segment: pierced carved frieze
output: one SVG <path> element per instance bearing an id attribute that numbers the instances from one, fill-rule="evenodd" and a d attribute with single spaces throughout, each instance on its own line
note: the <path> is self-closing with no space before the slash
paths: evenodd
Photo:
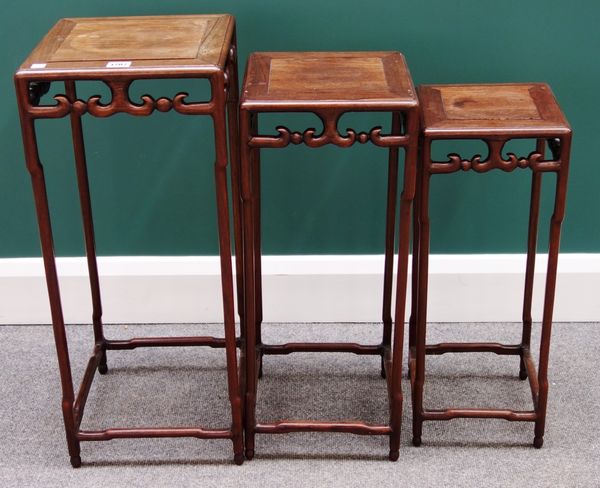
<path id="1" fill-rule="evenodd" d="M 369 142 L 382 147 L 402 146 L 408 144 L 408 137 L 401 135 L 383 135 L 381 127 L 375 127 L 367 132 L 357 132 L 350 128 L 346 129 L 346 133 L 342 134 L 338 131 L 337 122 L 342 114 L 338 113 L 332 116 L 326 116 L 318 114 L 323 122 L 324 130 L 318 135 L 315 128 L 308 128 L 302 132 L 292 131 L 284 126 L 276 126 L 277 136 L 271 136 L 259 135 L 251 137 L 249 143 L 250 147 L 282 148 L 291 144 L 298 145 L 304 143 L 309 147 L 316 148 L 328 144 L 332 144 L 342 147 L 349 147 L 356 143 L 363 144 Z"/>
<path id="2" fill-rule="evenodd" d="M 141 103 L 136 103 L 131 100 L 128 93 L 132 80 L 107 82 L 112 94 L 111 102 L 103 103 L 101 96 L 97 95 L 91 97 L 86 101 L 78 99 L 73 101 L 63 94 L 58 94 L 53 97 L 57 103 L 53 105 L 36 105 L 35 101 L 39 102 L 39 97 L 30 97 L 32 105 L 27 110 L 30 115 L 35 118 L 61 118 L 72 112 L 82 115 L 86 113 L 98 117 L 108 117 L 118 113 L 126 113 L 137 116 L 148 116 L 156 110 L 160 112 L 167 112 L 171 110 L 187 115 L 210 114 L 213 109 L 213 102 L 191 103 L 184 101 L 189 95 L 184 92 L 178 93 L 173 98 L 161 97 L 156 99 L 149 95 L 140 96 Z"/>
<path id="3" fill-rule="evenodd" d="M 458 154 L 454 153 L 448 154 L 448 161 L 431 161 L 431 173 L 452 173 L 460 170 L 465 171 L 471 170 L 481 173 L 495 169 L 499 169 L 506 172 L 510 172 L 518 168 L 524 169 L 529 167 L 534 171 L 557 171 L 560 167 L 560 160 L 544 160 L 544 156 L 540 153 L 535 151 L 531 152 L 527 157 L 519 157 L 513 153 L 507 153 L 506 160 L 502 155 L 502 150 L 507 140 L 485 140 L 488 147 L 488 155 L 486 159 L 482 159 L 482 155 L 476 155 L 469 159 L 464 159 Z"/>

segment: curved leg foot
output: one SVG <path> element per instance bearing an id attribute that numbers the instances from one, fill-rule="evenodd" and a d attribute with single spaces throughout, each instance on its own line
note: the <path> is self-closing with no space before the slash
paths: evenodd
<path id="1" fill-rule="evenodd" d="M 385 362 L 385 360 L 383 356 L 381 358 L 381 377 L 384 379 L 386 379 Z"/>
<path id="2" fill-rule="evenodd" d="M 254 456 L 254 449 L 246 449 L 245 454 L 246 459 L 248 460 L 252 460 Z"/>
<path id="3" fill-rule="evenodd" d="M 522 357 L 520 360 L 520 362 L 519 379 L 522 380 L 523 380 L 527 379 L 528 375 L 527 374 L 527 370 Z"/>
<path id="4" fill-rule="evenodd" d="M 543 436 L 536 436 L 534 439 L 534 440 L 533 444 L 535 448 L 540 449 L 543 445 Z"/>
<path id="5" fill-rule="evenodd" d="M 421 439 L 423 428 L 423 421 L 419 414 L 417 409 L 417 413 L 413 413 L 413 424 L 412 435 L 413 433 L 412 442 L 413 446 L 418 447 L 421 445 Z M 424 412 L 421 410 L 421 414 Z"/>
<path id="6" fill-rule="evenodd" d="M 77 456 L 71 456 L 70 458 L 70 462 L 73 468 L 77 468 L 81 467 L 81 458 L 78 454 Z"/>
<path id="7" fill-rule="evenodd" d="M 244 455 L 241 451 L 240 453 L 235 453 L 234 456 L 234 463 L 239 466 L 240 465 L 242 465 L 244 460 Z"/>
<path id="8" fill-rule="evenodd" d="M 395 450 L 395 451 L 390 450 L 389 455 L 389 460 L 393 462 L 397 461 L 399 458 L 399 450 Z"/>
<path id="9" fill-rule="evenodd" d="M 105 350 L 98 366 L 98 372 L 102 375 L 106 374 L 108 372 L 107 361 L 106 352 Z"/>

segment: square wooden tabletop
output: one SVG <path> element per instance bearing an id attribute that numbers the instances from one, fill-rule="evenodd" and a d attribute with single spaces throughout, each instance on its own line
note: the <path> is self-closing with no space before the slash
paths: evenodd
<path id="1" fill-rule="evenodd" d="M 270 52 L 252 54 L 248 61 L 241 101 L 244 108 L 260 110 L 299 110 L 311 108 L 329 108 L 336 106 L 359 110 L 381 110 L 404 109 L 417 106 L 416 93 L 404 57 L 399 52 Z"/>
<path id="2" fill-rule="evenodd" d="M 123 74 L 145 72 L 163 73 L 168 76 L 184 73 L 208 73 L 223 68 L 226 61 L 234 26 L 233 16 L 224 15 L 185 15 L 130 17 L 74 18 L 61 19 L 48 33 L 20 67 L 17 76 L 44 75 L 60 78 L 87 78 L 118 73 Z"/>
<path id="3" fill-rule="evenodd" d="M 507 84 L 421 85 L 418 90 L 422 113 L 422 129 L 425 134 L 440 137 L 480 136 L 497 134 L 518 137 L 556 135 L 571 131 L 569 125 L 565 118 L 548 85 L 543 83 L 513 83 Z"/>

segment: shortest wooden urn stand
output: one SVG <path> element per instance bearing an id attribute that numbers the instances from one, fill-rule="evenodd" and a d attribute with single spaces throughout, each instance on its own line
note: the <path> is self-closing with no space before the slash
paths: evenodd
<path id="1" fill-rule="evenodd" d="M 252 460 L 256 433 L 269 434 L 296 432 L 341 432 L 365 435 L 390 435 L 389 459 L 397 460 L 399 452 L 402 400 L 401 381 L 404 309 L 407 277 L 410 215 L 415 188 L 416 162 L 418 139 L 418 104 L 415 91 L 403 56 L 396 52 L 289 52 L 285 53 L 255 53 L 249 58 L 240 104 L 241 170 L 241 190 L 243 202 L 244 270 L 247 386 L 245 419 L 246 457 Z M 385 249 L 385 261 L 383 273 L 383 335 L 381 344 L 329 343 L 308 342 L 281 344 L 263 344 L 261 336 L 262 307 L 261 286 L 260 188 L 260 150 L 264 148 L 279 148 L 302 143 L 316 149 L 327 144 L 349 147 L 356 143 L 369 143 L 389 149 Z M 296 352 L 339 352 L 381 356 L 389 393 L 390 421 L 384 425 L 374 425 L 356 420 L 325 421 L 305 420 L 284 420 L 268 423 L 257 422 L 255 417 L 257 381 L 261 371 L 262 355 L 287 354 Z M 278 135 L 258 135 L 258 116 L 270 112 L 312 112 L 321 119 L 324 128 L 318 133 L 313 127 L 298 133 L 281 126 L 277 127 Z M 378 112 L 391 119 L 391 134 L 384 134 L 379 126 L 367 132 L 357 132 L 351 129 L 341 134 L 338 130 L 338 121 L 345 112 Z M 392 285 L 398 177 L 398 158 L 400 147 L 406 151 L 399 215 L 399 241 L 395 320 L 392 325 Z"/>
<path id="2" fill-rule="evenodd" d="M 561 224 L 564 216 L 571 137 L 571 130 L 547 84 L 496 84 L 492 85 L 432 85 L 419 87 L 419 96 L 422 107 L 421 163 L 418 170 L 417 193 L 415 201 L 412 314 L 410 321 L 409 348 L 409 363 L 413 405 L 413 445 L 421 445 L 422 423 L 427 420 L 448 420 L 456 418 L 491 418 L 519 421 L 535 422 L 534 446 L 540 448 L 543 443 L 548 392 L 547 374 Z M 523 327 L 521 343 L 512 345 L 493 343 L 458 343 L 426 344 L 428 265 L 430 236 L 429 213 L 428 209 L 430 176 L 468 170 L 483 173 L 495 169 L 510 172 L 519 168 L 530 168 L 532 176 L 523 313 Z M 534 407 L 526 412 L 502 409 L 450 408 L 443 410 L 429 410 L 423 406 L 423 393 L 425 374 L 425 356 L 450 353 L 487 352 L 503 355 L 516 355 L 520 357 L 520 379 L 529 379 Z M 530 348 L 532 325 L 532 300 L 542 174 L 554 171 L 557 175 L 553 214 L 551 220 L 548 258 L 538 371 L 535 367 Z M 450 154 L 448 162 L 431 160 L 431 145 L 434 140 L 483 139 L 490 150 L 485 160 L 479 155 L 465 160 L 457 154 Z M 533 139 L 537 141 L 535 149 L 525 158 L 508 152 L 506 160 L 502 154 L 503 146 L 511 139 Z M 551 158 L 545 160 L 546 141 L 550 149 Z"/>

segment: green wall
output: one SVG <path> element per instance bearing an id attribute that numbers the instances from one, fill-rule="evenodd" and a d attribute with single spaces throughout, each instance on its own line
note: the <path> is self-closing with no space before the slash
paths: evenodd
<path id="1" fill-rule="evenodd" d="M 589 0 L 567 2 L 555 0 L 458 0 L 364 1 L 200 0 L 149 1 L 145 0 L 61 0 L 28 2 L 4 0 L 0 25 L 0 97 L 0 258 L 40 255 L 29 179 L 24 164 L 11 74 L 50 27 L 61 17 L 226 12 L 236 15 L 241 66 L 251 50 L 400 50 L 406 55 L 415 83 L 545 81 L 550 83 L 575 131 L 566 218 L 561 249 L 566 252 L 600 252 L 600 226 L 598 222 L 600 165 L 594 161 L 600 103 L 600 2 Z M 137 118 L 121 115 L 106 119 L 84 118 L 99 255 L 180 255 L 217 253 L 212 178 L 212 131 L 209 119 L 155 113 L 151 118 Z M 271 254 L 382 253 L 385 196 L 386 152 L 379 147 L 357 146 L 350 149 L 293 147 L 263 152 L 264 252 Z M 523 252 L 528 204 L 529 170 L 511 173 L 459 174 L 434 179 L 432 186 L 432 252 L 443 253 Z M 81 255 L 83 248 L 67 119 L 39 123 L 41 151 L 49 186 L 57 252 L 61 255 Z M 154 82 L 134 87 L 136 94 L 150 90 L 156 96 L 172 95 L 183 88 L 200 95 L 207 89 L 203 82 Z M 383 123 L 377 116 L 349 116 L 340 123 L 362 131 Z M 313 124 L 313 116 L 293 116 L 282 121 L 297 131 Z M 554 175 L 548 175 L 544 203 L 550 203 Z M 92 84 L 81 88 L 81 96 L 107 90 Z M 262 128 L 264 133 L 282 120 L 265 119 Z M 481 145 L 467 145 L 462 149 L 478 151 Z M 452 149 L 439 147 L 440 158 Z M 517 149 L 528 153 L 530 148 L 519 144 Z"/>

